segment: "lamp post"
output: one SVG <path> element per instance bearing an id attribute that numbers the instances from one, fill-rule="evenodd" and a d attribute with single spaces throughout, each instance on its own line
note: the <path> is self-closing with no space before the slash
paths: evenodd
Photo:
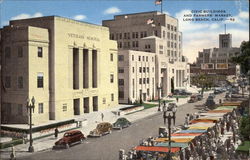
<path id="1" fill-rule="evenodd" d="M 158 97 L 158 111 L 161 111 L 160 104 L 160 91 L 162 88 L 161 84 L 159 85 L 157 85 Z"/>
<path id="2" fill-rule="evenodd" d="M 34 152 L 34 147 L 32 146 L 33 142 L 32 135 L 32 110 L 34 114 L 35 103 L 35 99 L 36 98 L 32 97 L 31 102 L 31 104 L 29 99 L 27 99 L 27 111 L 29 111 L 29 119 L 30 117 L 29 123 L 29 127 L 30 141 L 30 145 L 28 149 L 29 152 Z"/>
<path id="3" fill-rule="evenodd" d="M 164 124 L 166 124 L 166 118 L 168 122 L 168 135 L 169 147 L 168 160 L 171 160 L 171 120 L 173 119 L 174 121 L 175 117 L 175 116 L 174 112 L 172 117 L 170 113 L 167 115 L 166 116 L 167 112 L 168 111 L 164 111 L 163 116 L 164 120 Z"/>

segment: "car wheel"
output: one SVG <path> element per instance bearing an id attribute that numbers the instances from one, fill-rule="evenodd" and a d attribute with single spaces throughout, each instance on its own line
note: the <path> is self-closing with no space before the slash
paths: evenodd
<path id="1" fill-rule="evenodd" d="M 65 145 L 66 149 L 68 149 L 69 148 L 69 144 L 67 142 Z"/>

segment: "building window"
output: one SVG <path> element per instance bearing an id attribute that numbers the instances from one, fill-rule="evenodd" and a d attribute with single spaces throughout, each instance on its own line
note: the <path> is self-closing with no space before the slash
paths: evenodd
<path id="1" fill-rule="evenodd" d="M 174 73 L 174 69 L 172 69 L 172 73 Z"/>
<path id="2" fill-rule="evenodd" d="M 118 82 L 119 85 L 122 86 L 124 85 L 124 79 L 119 79 Z"/>
<path id="3" fill-rule="evenodd" d="M 43 48 L 42 47 L 38 47 L 38 57 L 43 57 Z"/>
<path id="4" fill-rule="evenodd" d="M 138 56 L 138 61 L 141 61 L 141 56 Z"/>
<path id="5" fill-rule="evenodd" d="M 37 87 L 39 88 L 43 88 L 43 85 L 44 77 L 43 73 L 38 73 L 37 76 Z"/>
<path id="6" fill-rule="evenodd" d="M 23 50 L 22 46 L 18 46 L 18 56 L 19 58 L 23 57 Z"/>
<path id="7" fill-rule="evenodd" d="M 21 115 L 22 117 L 23 113 L 23 108 L 22 104 L 18 104 L 18 115 Z"/>
<path id="8" fill-rule="evenodd" d="M 113 83 L 114 81 L 114 75 L 112 74 L 110 74 L 110 82 Z"/>
<path id="9" fill-rule="evenodd" d="M 165 38 L 165 31 L 163 31 L 163 38 Z"/>
<path id="10" fill-rule="evenodd" d="M 148 32 L 144 31 L 144 37 L 147 37 L 147 33 Z"/>
<path id="11" fill-rule="evenodd" d="M 23 78 L 24 77 L 20 76 L 18 78 L 18 88 L 23 88 Z"/>
<path id="12" fill-rule="evenodd" d="M 134 74 L 134 67 L 132 67 L 132 71 Z"/>
<path id="13" fill-rule="evenodd" d="M 146 71 L 146 67 L 143 67 L 143 73 L 147 72 Z"/>
<path id="14" fill-rule="evenodd" d="M 124 55 L 118 55 L 118 61 L 124 61 Z"/>
<path id="15" fill-rule="evenodd" d="M 5 79 L 5 88 L 11 88 L 11 77 L 10 76 L 6 76 Z"/>
<path id="16" fill-rule="evenodd" d="M 40 114 L 44 113 L 43 108 L 43 103 L 39 103 L 38 106 L 38 113 Z"/>
<path id="17" fill-rule="evenodd" d="M 152 62 L 154 62 L 154 57 L 152 57 Z"/>
<path id="18" fill-rule="evenodd" d="M 142 67 L 139 67 L 139 72 L 142 73 Z"/>
<path id="19" fill-rule="evenodd" d="M 169 31 L 170 29 L 170 24 L 167 24 L 167 27 Z"/>
<path id="20" fill-rule="evenodd" d="M 156 36 L 158 36 L 158 33 L 156 29 L 154 32 L 155 37 Z"/>
<path id="21" fill-rule="evenodd" d="M 111 97 L 111 101 L 114 101 L 114 94 L 112 92 Z"/>
<path id="22" fill-rule="evenodd" d="M 139 79 L 139 84 L 142 84 L 142 78 Z"/>
<path id="23" fill-rule="evenodd" d="M 134 61 L 134 55 L 132 55 L 132 61 Z"/>
<path id="24" fill-rule="evenodd" d="M 5 58 L 11 58 L 11 51 L 10 47 L 5 47 Z"/>
<path id="25" fill-rule="evenodd" d="M 143 78 L 143 84 L 146 84 L 146 78 Z"/>
<path id="26" fill-rule="evenodd" d="M 143 38 L 143 32 L 140 32 L 140 38 Z"/>
<path id="27" fill-rule="evenodd" d="M 135 38 L 138 38 L 138 32 L 136 32 Z"/>
<path id="28" fill-rule="evenodd" d="M 110 61 L 113 61 L 113 53 L 111 53 L 110 56 Z"/>
<path id="29" fill-rule="evenodd" d="M 135 42 L 135 47 L 139 47 L 138 41 Z"/>
<path id="30" fill-rule="evenodd" d="M 149 67 L 147 67 L 147 71 L 149 74 Z"/>
<path id="31" fill-rule="evenodd" d="M 124 73 L 124 68 L 119 67 L 118 69 L 118 73 Z"/>
<path id="32" fill-rule="evenodd" d="M 152 67 L 152 72 L 154 72 L 154 67 Z"/>
<path id="33" fill-rule="evenodd" d="M 122 39 L 122 33 L 120 33 L 119 38 Z"/>
<path id="34" fill-rule="evenodd" d="M 123 99 L 124 97 L 124 91 L 119 91 L 119 99 Z"/>
<path id="35" fill-rule="evenodd" d="M 66 112 L 67 110 L 67 103 L 66 103 L 64 104 L 63 104 L 62 108 L 63 112 Z"/>
<path id="36" fill-rule="evenodd" d="M 103 104 L 106 104 L 106 98 L 103 98 Z"/>

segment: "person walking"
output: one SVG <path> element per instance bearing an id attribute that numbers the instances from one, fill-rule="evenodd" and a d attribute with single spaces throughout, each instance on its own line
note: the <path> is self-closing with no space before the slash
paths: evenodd
<path id="1" fill-rule="evenodd" d="M 176 117 L 177 107 L 175 105 L 172 110 L 173 114 L 173 122 L 175 126 Z"/>
<path id="2" fill-rule="evenodd" d="M 101 118 L 103 122 L 104 116 L 104 115 L 105 114 L 101 113 Z"/>
<path id="3" fill-rule="evenodd" d="M 58 128 L 56 128 L 54 134 L 56 139 L 57 139 L 59 131 Z"/>
<path id="4" fill-rule="evenodd" d="M 178 104 L 179 97 L 177 95 L 176 100 Z"/>

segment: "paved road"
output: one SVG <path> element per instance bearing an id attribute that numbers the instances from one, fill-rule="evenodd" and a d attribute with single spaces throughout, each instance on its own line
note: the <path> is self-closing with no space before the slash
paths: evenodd
<path id="1" fill-rule="evenodd" d="M 129 128 L 124 129 L 120 131 L 113 131 L 112 134 L 108 135 L 98 138 L 89 138 L 82 144 L 77 145 L 73 146 L 68 149 L 64 149 L 53 151 L 55 150 L 45 152 L 35 153 L 28 157 L 22 157 L 17 159 L 30 160 L 79 160 L 118 160 L 118 153 L 119 149 L 124 149 L 127 151 L 132 147 L 138 145 L 140 140 L 144 138 L 148 138 L 150 136 L 158 136 L 158 129 L 160 126 L 164 126 L 163 122 L 162 113 L 157 114 L 153 115 L 137 121 L 132 124 Z M 188 113 L 194 113 L 198 111 L 196 110 L 202 109 L 201 105 L 205 103 L 205 97 L 202 101 L 198 101 L 200 102 L 186 104 L 179 106 L 177 112 L 176 117 L 177 117 L 176 121 L 176 125 L 184 124 L 185 115 Z M 217 102 L 223 95 L 219 95 L 215 97 Z"/>

